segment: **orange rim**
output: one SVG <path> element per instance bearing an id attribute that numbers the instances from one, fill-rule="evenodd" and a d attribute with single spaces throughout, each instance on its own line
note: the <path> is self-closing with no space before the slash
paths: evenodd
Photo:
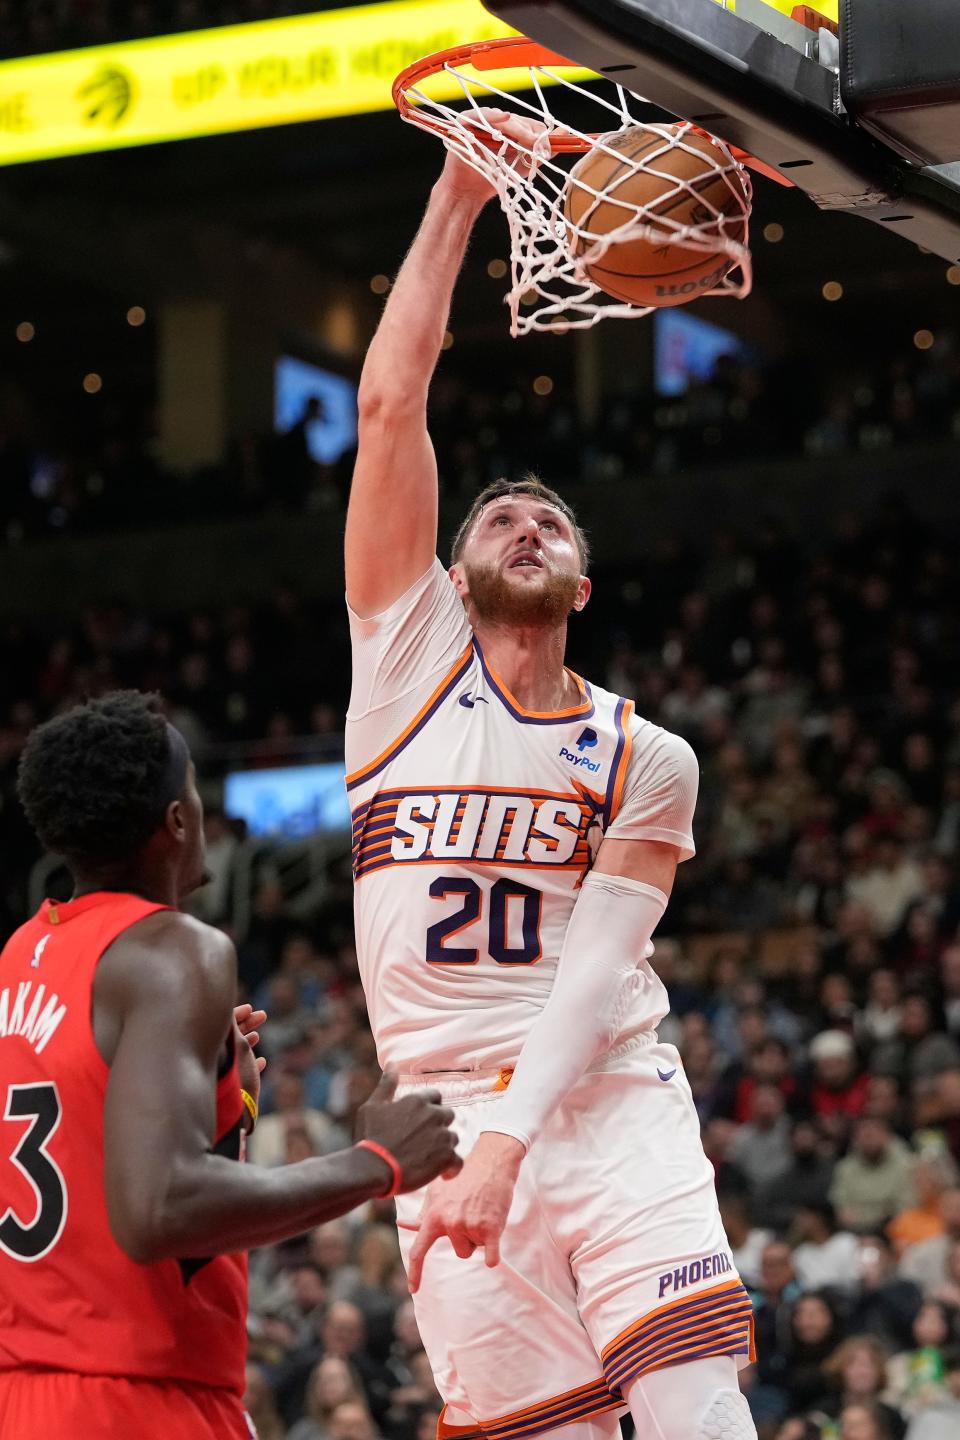
<path id="1" fill-rule="evenodd" d="M 402 117 L 414 121 L 420 128 L 444 135 L 453 134 L 453 127 L 441 118 L 423 113 L 406 92 L 424 80 L 450 67 L 468 64 L 478 71 L 519 68 L 558 68 L 579 69 L 583 67 L 528 38 L 507 36 L 485 41 L 470 42 L 423 57 L 400 72 L 393 84 L 392 97 Z M 551 154 L 587 152 L 600 137 L 600 133 L 582 134 L 557 132 L 550 136 Z M 773 167 L 725 141 L 726 147 L 737 162 L 787 188 L 793 188 L 794 183 Z M 493 150 L 499 145 L 495 139 L 478 132 L 477 138 Z M 718 138 L 695 124 L 692 132 L 711 140 Z"/>

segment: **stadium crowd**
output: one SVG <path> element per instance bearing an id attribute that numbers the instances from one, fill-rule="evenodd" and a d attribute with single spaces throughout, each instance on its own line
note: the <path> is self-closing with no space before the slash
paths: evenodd
<path id="1" fill-rule="evenodd" d="M 807 458 L 824 466 L 852 454 L 874 454 L 960 436 L 960 343 L 946 327 L 928 351 L 893 352 L 856 368 L 841 361 L 830 368 L 797 354 L 771 366 L 723 355 L 710 378 L 692 382 L 684 394 L 658 397 L 630 366 L 607 390 L 594 419 L 584 420 L 566 383 L 519 372 L 495 387 L 474 369 L 445 361 L 431 392 L 431 427 L 444 488 L 450 494 L 468 496 L 496 477 L 533 466 L 561 486 L 611 479 L 634 485 L 643 475 L 672 476 L 692 466 L 733 467 L 750 461 Z M 238 435 L 223 462 L 188 476 L 167 473 L 156 459 L 152 411 L 129 397 L 110 396 L 109 381 L 94 404 L 56 406 L 13 381 L 0 394 L 0 545 L 45 536 L 181 523 L 282 509 L 293 512 L 343 508 L 354 452 L 328 467 L 310 458 L 304 422 L 282 435 Z M 811 367 L 820 375 L 820 385 L 809 384 Z"/>
<path id="2" fill-rule="evenodd" d="M 661 1032 L 680 1046 L 715 1171 L 730 1243 L 755 1303 L 760 1361 L 744 1380 L 765 1440 L 948 1440 L 960 1427 L 960 899 L 956 863 L 960 818 L 960 587 L 954 562 L 958 534 L 926 529 L 902 498 L 889 497 L 872 518 L 841 516 L 832 535 L 800 543 L 763 521 L 750 536 L 714 535 L 700 549 L 666 538 L 639 572 L 598 574 L 590 607 L 572 629 L 573 663 L 636 701 L 640 712 L 689 738 L 702 761 L 697 858 L 681 869 L 656 961 L 671 991 L 672 1011 Z M 26 871 L 34 857 L 12 793 L 17 753 L 31 724 L 79 696 L 123 684 L 159 688 L 199 754 L 216 768 L 218 743 L 273 744 L 255 763 L 294 758 L 341 726 L 349 671 L 342 615 L 305 605 L 287 588 L 262 607 L 148 620 L 116 604 L 87 612 L 77 629 L 40 637 L 23 621 L 6 621 L 0 634 L 0 834 L 6 927 L 24 915 Z M 387 1207 L 379 1206 L 253 1258 L 249 1403 L 265 1440 L 429 1440 L 439 1407 L 404 1285 Z M 252 1143 L 252 1157 L 269 1165 L 341 1146 L 377 1072 L 353 950 L 349 859 L 332 858 L 320 907 L 293 914 L 275 873 L 261 872 L 247 925 L 236 934 L 245 991 L 268 1009 L 265 1110 Z M 231 927 L 230 874 L 245 843 L 239 828 L 214 807 L 208 822 L 214 885 L 196 903 L 207 919 Z M 316 635 L 324 634 L 324 666 L 316 662 Z"/>

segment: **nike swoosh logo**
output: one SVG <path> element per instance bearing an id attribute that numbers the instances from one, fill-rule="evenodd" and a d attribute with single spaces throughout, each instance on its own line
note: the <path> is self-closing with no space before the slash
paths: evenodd
<path id="1" fill-rule="evenodd" d="M 676 1073 L 676 1067 L 666 1072 L 663 1071 L 658 1068 L 657 1072 L 660 1079 L 665 1082 L 669 1081 Z"/>
<path id="2" fill-rule="evenodd" d="M 472 697 L 466 692 L 459 697 L 459 704 L 465 708 L 474 708 L 476 703 L 490 703 L 485 698 L 480 696 Z"/>

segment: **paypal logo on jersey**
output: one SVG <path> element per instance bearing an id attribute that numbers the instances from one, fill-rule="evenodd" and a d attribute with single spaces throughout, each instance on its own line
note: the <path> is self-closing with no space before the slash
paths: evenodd
<path id="1" fill-rule="evenodd" d="M 575 742 L 577 749 L 580 753 L 575 755 L 564 747 L 561 748 L 560 756 L 575 766 L 585 768 L 592 773 L 598 773 L 602 766 L 602 761 L 592 761 L 582 751 L 596 747 L 598 743 L 598 735 L 594 729 L 588 727 L 583 729 Z"/>

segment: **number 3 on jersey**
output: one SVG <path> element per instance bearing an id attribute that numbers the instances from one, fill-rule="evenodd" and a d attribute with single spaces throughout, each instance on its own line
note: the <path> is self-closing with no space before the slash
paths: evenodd
<path id="1" fill-rule="evenodd" d="M 496 963 L 506 965 L 528 965 L 536 962 L 542 954 L 540 931 L 542 892 L 504 876 L 494 883 L 487 894 L 487 951 Z M 475 946 L 459 946 L 447 942 L 483 918 L 485 893 L 474 879 L 462 876 L 436 877 L 429 887 L 429 896 L 440 902 L 459 897 L 462 902 L 458 908 L 428 928 L 426 936 L 426 958 L 428 963 L 451 965 L 478 963 L 481 951 Z"/>
<path id="2" fill-rule="evenodd" d="M 59 1125 L 62 1112 L 60 1099 L 55 1083 L 45 1082 L 33 1084 L 12 1084 L 8 1087 L 3 1119 L 9 1122 L 32 1121 L 10 1156 L 11 1161 L 21 1172 L 34 1192 L 35 1208 L 33 1217 L 27 1221 L 21 1220 L 9 1205 L 0 1218 L 0 1248 L 15 1260 L 32 1262 L 40 1259 L 52 1249 L 61 1235 L 67 1214 L 67 1195 L 63 1174 L 46 1149 L 47 1143 Z"/>

